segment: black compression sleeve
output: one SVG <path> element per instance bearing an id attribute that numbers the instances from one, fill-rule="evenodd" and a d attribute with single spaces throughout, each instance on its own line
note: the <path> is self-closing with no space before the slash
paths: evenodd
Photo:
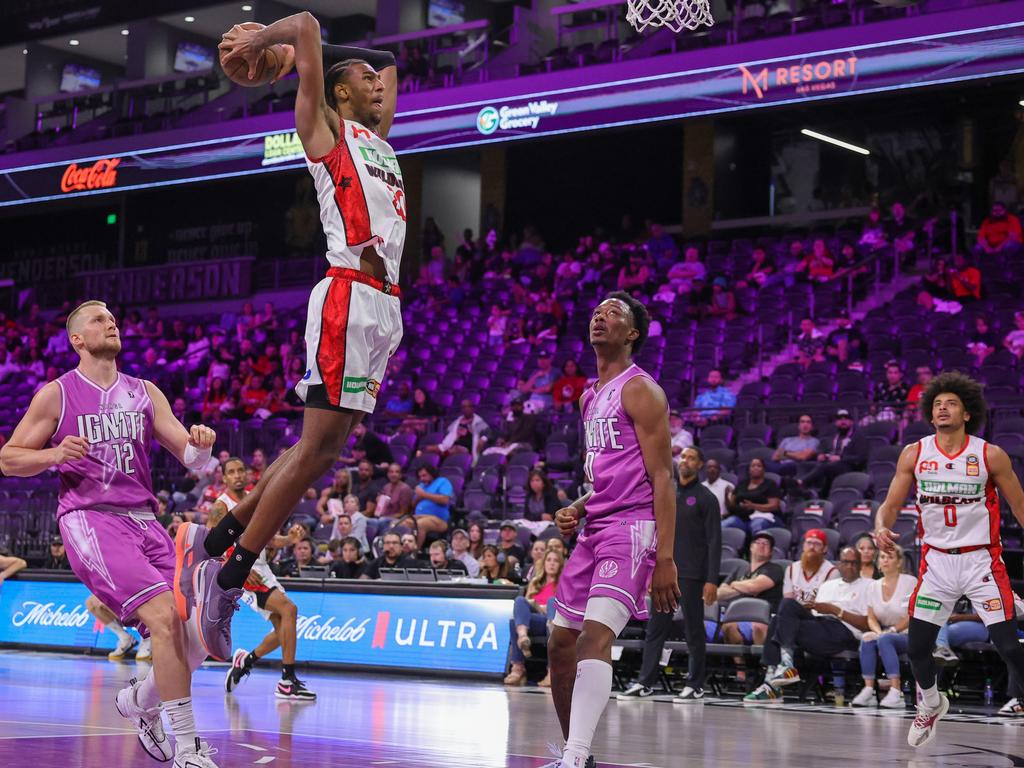
<path id="1" fill-rule="evenodd" d="M 346 46 L 323 44 L 323 59 L 325 70 L 337 63 L 349 59 L 361 59 L 365 61 L 377 71 L 396 65 L 395 55 L 389 51 L 367 49 L 350 46 Z"/>

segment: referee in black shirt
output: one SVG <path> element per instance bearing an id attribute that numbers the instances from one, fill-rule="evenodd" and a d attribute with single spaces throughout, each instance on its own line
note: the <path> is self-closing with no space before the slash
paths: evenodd
<path id="1" fill-rule="evenodd" d="M 703 699 L 703 687 L 706 674 L 705 647 L 704 606 L 716 602 L 721 556 L 721 517 L 719 504 L 715 495 L 699 482 L 698 475 L 705 459 L 699 448 L 689 447 L 682 452 L 678 465 L 678 484 L 676 498 L 676 531 L 674 557 L 678 572 L 689 660 L 687 685 L 675 698 L 680 702 L 694 702 Z M 673 615 L 669 613 L 652 613 L 647 623 L 641 671 L 638 682 L 617 697 L 620 701 L 638 699 L 653 695 L 663 648 L 671 628 Z"/>

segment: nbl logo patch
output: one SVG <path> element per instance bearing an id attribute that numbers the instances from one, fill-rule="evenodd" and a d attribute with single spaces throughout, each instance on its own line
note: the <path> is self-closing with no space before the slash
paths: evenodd
<path id="1" fill-rule="evenodd" d="M 615 577 L 618 572 L 618 566 L 616 562 L 611 560 L 606 560 L 601 563 L 598 568 L 598 574 L 601 579 L 610 579 Z"/>
<path id="2" fill-rule="evenodd" d="M 990 612 L 997 612 L 1002 610 L 1002 604 L 1000 599 L 997 598 L 984 601 L 982 605 L 985 611 Z"/>
<path id="3" fill-rule="evenodd" d="M 980 466 L 978 457 L 973 454 L 966 456 L 966 476 L 980 476 Z"/>

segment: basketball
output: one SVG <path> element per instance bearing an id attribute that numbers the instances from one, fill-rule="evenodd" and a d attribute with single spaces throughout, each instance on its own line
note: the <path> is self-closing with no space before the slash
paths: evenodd
<path id="1" fill-rule="evenodd" d="M 236 84 L 245 87 L 255 87 L 268 84 L 274 79 L 284 62 L 285 54 L 282 45 L 274 45 L 266 48 L 257 64 L 256 72 L 252 80 L 248 76 L 248 66 L 242 58 L 238 57 L 220 58 L 221 67 L 229 79 Z M 243 29 L 262 29 L 264 25 L 254 22 L 247 22 L 240 25 Z"/>

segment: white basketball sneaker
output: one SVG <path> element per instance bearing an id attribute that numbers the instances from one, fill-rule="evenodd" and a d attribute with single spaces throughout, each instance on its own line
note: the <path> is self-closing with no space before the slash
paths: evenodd
<path id="1" fill-rule="evenodd" d="M 938 708 L 928 708 L 922 701 L 917 707 L 917 714 L 908 733 L 907 741 L 910 746 L 917 748 L 924 746 L 934 738 L 938 721 L 949 711 L 949 701 L 945 695 L 940 693 L 940 702 Z"/>
<path id="2" fill-rule="evenodd" d="M 876 708 L 878 704 L 874 687 L 866 686 L 854 697 L 851 703 L 853 707 Z"/>
<path id="3" fill-rule="evenodd" d="M 174 756 L 173 768 L 218 768 L 211 756 L 219 751 L 197 737 L 194 745 L 184 749 L 179 749 Z"/>
<path id="4" fill-rule="evenodd" d="M 880 707 L 888 709 L 905 709 L 906 705 L 902 691 L 896 688 L 891 688 L 879 704 Z"/>
<path id="5" fill-rule="evenodd" d="M 118 661 L 123 660 L 132 649 L 137 645 L 138 641 L 131 634 L 126 634 L 124 638 L 120 639 L 114 649 L 108 653 L 108 659 L 112 661 Z"/>
<path id="6" fill-rule="evenodd" d="M 164 730 L 159 706 L 147 711 L 137 704 L 135 692 L 140 683 L 135 679 L 131 679 L 129 686 L 119 691 L 115 699 L 115 705 L 119 713 L 137 729 L 139 742 L 148 755 L 157 761 L 164 762 L 171 761 L 173 754 L 172 746 Z"/>
<path id="7" fill-rule="evenodd" d="M 152 659 L 151 638 L 143 638 L 139 644 L 135 657 L 136 661 L 151 661 Z"/>

